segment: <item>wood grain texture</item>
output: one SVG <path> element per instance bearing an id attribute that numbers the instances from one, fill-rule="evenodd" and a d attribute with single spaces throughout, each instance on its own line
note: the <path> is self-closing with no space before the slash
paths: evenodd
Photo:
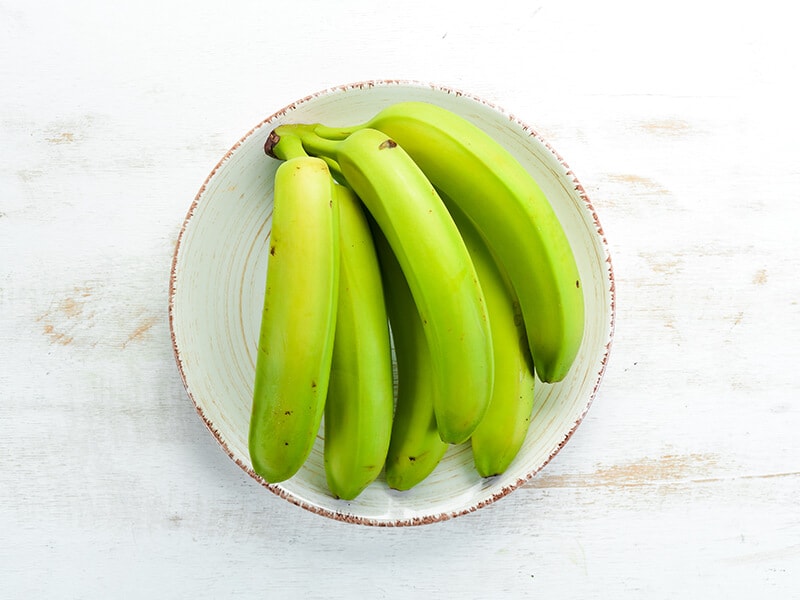
<path id="1" fill-rule="evenodd" d="M 800 53 L 788 9 L 776 3 L 718 9 L 711 3 L 662 4 L 543 2 L 512 10 L 461 7 L 437 0 L 405 3 L 390 21 L 376 17 L 372 5 L 352 0 L 331 5 L 308 0 L 281 5 L 280 22 L 260 3 L 136 3 L 121 8 L 90 0 L 66 4 L 0 2 L 0 241 L 0 596 L 11 598 L 345 597 L 578 598 L 795 598 L 800 570 L 800 409 L 797 402 L 800 353 L 800 242 L 794 230 L 800 218 L 795 74 Z M 600 216 L 614 262 L 617 299 L 616 338 L 600 394 L 570 442 L 538 477 L 496 504 L 466 516 L 422 528 L 377 530 L 321 519 L 262 490 L 222 453 L 186 398 L 172 355 L 166 311 L 171 256 L 187 208 L 211 168 L 243 133 L 295 98 L 338 84 L 386 76 L 425 80 L 464 89 L 495 102 L 531 124 L 558 149 L 585 187 Z M 298 43 L 292 23 L 302 19 L 314 43 Z"/>

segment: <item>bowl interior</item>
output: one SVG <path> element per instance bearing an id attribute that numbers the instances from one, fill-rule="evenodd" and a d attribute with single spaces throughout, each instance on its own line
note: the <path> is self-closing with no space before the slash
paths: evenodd
<path id="1" fill-rule="evenodd" d="M 607 247 L 596 214 L 578 181 L 557 154 L 528 126 L 495 107 L 455 90 L 412 82 L 371 82 L 334 88 L 305 98 L 273 115 L 244 136 L 213 170 L 190 208 L 175 252 L 170 289 L 170 322 L 176 360 L 187 391 L 199 414 L 227 453 L 237 464 L 271 491 L 304 508 L 343 521 L 375 525 L 409 525 L 442 520 L 480 508 L 509 493 L 541 470 L 564 444 L 587 412 L 602 378 L 614 329 L 613 278 Z M 361 123 L 389 104 L 404 100 L 431 101 L 462 115 L 490 133 L 528 168 L 549 198 L 563 224 L 576 255 L 586 298 L 586 328 L 582 348 L 568 377 L 561 383 L 538 386 L 535 413 L 523 448 L 506 473 L 486 480 L 478 476 L 473 467 L 469 445 L 452 446 L 432 476 L 412 490 L 404 492 L 390 490 L 381 477 L 351 503 L 334 499 L 327 490 L 324 471 L 322 430 L 306 464 L 296 476 L 278 485 L 267 484 L 251 470 L 247 442 L 256 351 L 267 266 L 267 249 L 272 213 L 272 187 L 278 162 L 265 156 L 262 146 L 271 130 L 282 123 L 319 121 L 334 126 Z"/>

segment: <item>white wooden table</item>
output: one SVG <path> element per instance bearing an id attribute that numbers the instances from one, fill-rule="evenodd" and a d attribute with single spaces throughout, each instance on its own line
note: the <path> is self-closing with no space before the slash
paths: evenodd
<path id="1" fill-rule="evenodd" d="M 226 2 L 0 2 L 0 598 L 521 598 L 800 598 L 800 305 L 800 158 L 797 79 L 800 53 L 792 14 L 769 2 L 754 5 L 542 2 L 508 8 L 428 0 L 385 7 L 364 1 Z M 404 78 L 450 85 L 489 99 L 534 125 L 575 170 L 599 213 L 613 257 L 617 298 L 616 335 L 605 380 L 588 416 L 570 442 L 539 476 L 510 496 L 473 514 L 422 528 L 387 529 L 342 524 L 313 515 L 266 492 L 226 457 L 198 417 L 181 384 L 172 354 L 167 317 L 168 275 L 176 238 L 191 200 L 216 161 L 250 128 L 294 99 L 334 85 L 375 78 Z"/>

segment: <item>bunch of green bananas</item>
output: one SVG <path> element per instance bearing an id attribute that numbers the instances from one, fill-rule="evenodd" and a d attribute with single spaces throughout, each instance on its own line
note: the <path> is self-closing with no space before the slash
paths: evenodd
<path id="1" fill-rule="evenodd" d="M 489 134 L 450 110 L 425 102 L 400 102 L 381 111 L 368 122 L 348 128 L 332 128 L 319 123 L 281 125 L 271 132 L 264 148 L 268 155 L 281 160 L 274 183 L 274 209 L 248 446 L 254 471 L 270 483 L 293 477 L 308 457 L 324 417 L 324 463 L 330 493 L 347 501 L 356 497 L 383 472 L 390 488 L 408 490 L 429 476 L 451 445 L 470 441 L 476 470 L 484 478 L 504 472 L 518 452 L 527 433 L 534 404 L 534 381 L 557 382 L 565 377 L 579 350 L 584 330 L 584 299 L 575 258 L 559 220 L 540 188 L 523 166 Z"/>

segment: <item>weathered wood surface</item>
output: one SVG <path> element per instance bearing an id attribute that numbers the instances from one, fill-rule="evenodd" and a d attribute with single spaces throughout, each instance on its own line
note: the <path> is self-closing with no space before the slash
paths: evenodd
<path id="1" fill-rule="evenodd" d="M 800 368 L 800 241 L 800 154 L 796 78 L 800 49 L 790 14 L 772 2 L 715 9 L 713 3 L 662 4 L 548 2 L 509 8 L 430 1 L 393 6 L 390 19 L 365 2 L 224 3 L 0 2 L 0 564 L 0 598 L 424 597 L 503 598 L 800 598 Z M 302 511 L 260 488 L 226 457 L 202 425 L 181 385 L 171 352 L 167 318 L 168 276 L 174 245 L 189 204 L 214 163 L 251 127 L 292 100 L 332 85 L 386 76 L 429 81 L 461 88 L 494 101 L 534 126 L 570 164 L 594 202 L 610 245 L 616 278 L 616 336 L 603 385 L 588 416 L 568 445 L 540 475 L 507 498 L 474 514 L 431 526 L 393 530 L 344 525 Z"/>

